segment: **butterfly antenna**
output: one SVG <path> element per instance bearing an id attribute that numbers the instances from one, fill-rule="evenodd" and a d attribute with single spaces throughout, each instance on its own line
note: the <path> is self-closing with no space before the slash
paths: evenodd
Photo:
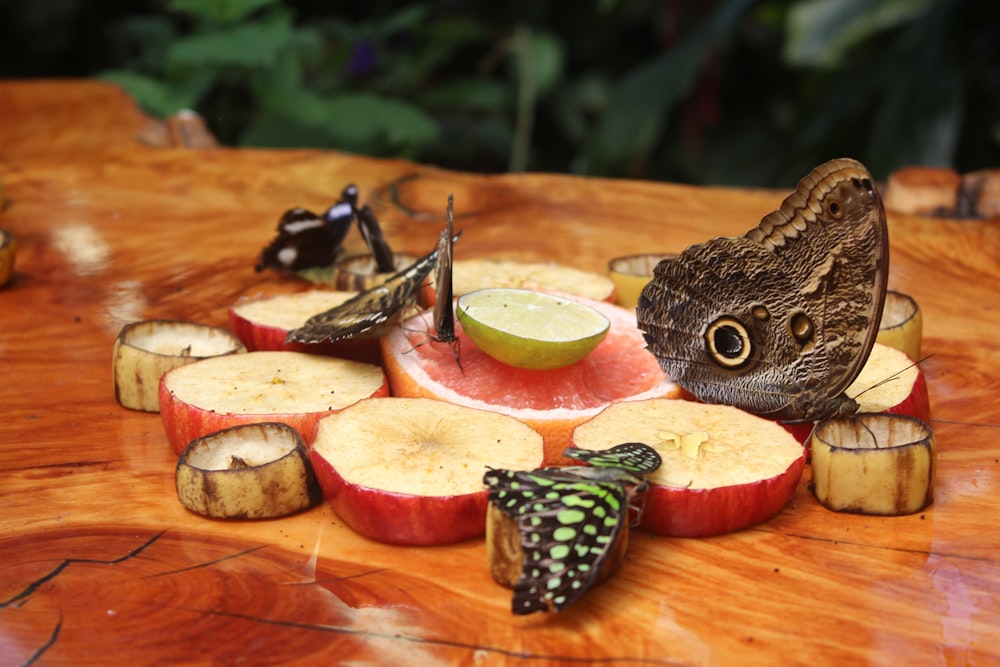
<path id="1" fill-rule="evenodd" d="M 863 394 L 869 391 L 899 378 L 900 375 L 911 368 L 916 367 L 935 355 L 928 355 L 900 369 L 894 373 L 874 384 L 866 388 L 851 398 L 855 400 Z"/>

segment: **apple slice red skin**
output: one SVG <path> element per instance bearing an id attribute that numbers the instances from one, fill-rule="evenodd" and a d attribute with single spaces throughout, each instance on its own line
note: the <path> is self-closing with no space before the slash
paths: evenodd
<path id="1" fill-rule="evenodd" d="M 231 331 L 244 345 L 248 351 L 290 351 L 336 357 L 381 365 L 382 358 L 378 339 L 366 339 L 360 338 L 321 343 L 286 342 L 287 330 L 282 328 L 251 321 L 240 315 L 232 307 L 227 310 Z"/>
<path id="2" fill-rule="evenodd" d="M 765 521 L 780 512 L 796 492 L 805 466 L 804 453 L 782 473 L 771 478 L 748 483 L 707 489 L 691 489 L 652 484 L 647 492 L 639 524 L 640 529 L 657 534 L 674 537 L 706 537 L 740 530 Z"/>
<path id="3" fill-rule="evenodd" d="M 265 414 L 257 413 L 221 413 L 191 405 L 179 400 L 166 388 L 161 380 L 159 391 L 160 415 L 168 441 L 176 454 L 180 456 L 188 445 L 195 439 L 236 425 L 271 421 L 285 423 L 298 431 L 307 445 L 311 445 L 315 439 L 319 420 L 332 412 L 327 410 L 314 412 Z M 372 397 L 383 397 L 389 395 L 389 384 L 385 380 Z"/>
<path id="4" fill-rule="evenodd" d="M 924 371 L 918 368 L 916 378 L 909 394 L 898 404 L 881 412 L 911 416 L 926 422 L 930 421 L 930 409 L 929 394 Z M 782 423 L 783 427 L 791 433 L 808 448 L 808 442 L 815 424 L 811 422 L 802 422 L 798 423 Z"/>
<path id="5" fill-rule="evenodd" d="M 377 489 L 347 482 L 330 463 L 314 450 L 310 450 L 310 458 L 317 478 L 327 500 L 339 517 L 354 530 L 365 537 L 388 544 L 415 546 L 444 545 L 484 536 L 488 496 L 487 490 L 449 496 L 420 496 Z"/>

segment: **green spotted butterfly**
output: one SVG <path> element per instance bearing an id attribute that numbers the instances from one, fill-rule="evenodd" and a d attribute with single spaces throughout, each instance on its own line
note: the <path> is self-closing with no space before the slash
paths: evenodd
<path id="1" fill-rule="evenodd" d="M 582 595 L 595 581 L 626 521 L 630 500 L 645 491 L 643 476 L 656 470 L 661 464 L 661 458 L 654 449 L 644 444 L 632 442 L 599 451 L 568 448 L 564 455 L 590 465 L 538 469 L 530 471 L 491 470 L 484 475 L 484 482 L 489 488 L 489 500 L 510 519 L 517 520 L 523 552 L 522 573 L 514 588 L 512 611 L 516 614 L 527 614 L 539 611 L 559 611 Z"/>

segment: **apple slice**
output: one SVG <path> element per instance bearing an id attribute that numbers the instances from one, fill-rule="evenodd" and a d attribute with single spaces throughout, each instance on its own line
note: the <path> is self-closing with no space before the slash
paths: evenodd
<path id="1" fill-rule="evenodd" d="M 488 494 L 481 481 L 487 467 L 530 468 L 540 466 L 543 456 L 542 438 L 537 432 L 512 417 L 424 398 L 392 398 L 370 398 L 320 420 L 311 453 L 314 470 L 328 500 L 342 520 L 360 534 L 381 542 L 412 545 L 446 544 L 484 535 Z"/>
<path id="2" fill-rule="evenodd" d="M 0 288 L 7 285 L 13 273 L 16 251 L 16 243 L 12 234 L 4 229 L 0 229 Z M 0 206 L 2 206 L 2 192 L 0 192 Z"/>
<path id="3" fill-rule="evenodd" d="M 127 324 L 120 331 L 113 348 L 112 376 L 116 399 L 123 407 L 156 413 L 159 409 L 158 389 L 161 377 L 171 369 L 210 357 L 244 352 L 245 348 L 231 333 L 222 329 L 192 322 L 165 320 L 147 320 Z"/>
<path id="4" fill-rule="evenodd" d="M 606 276 L 554 263 L 488 259 L 473 259 L 454 262 L 452 275 L 454 296 L 460 296 L 480 289 L 501 287 L 506 288 L 520 288 L 548 292 L 562 292 L 599 301 L 613 301 L 615 294 L 615 284 Z"/>
<path id="5" fill-rule="evenodd" d="M 187 509 L 207 517 L 230 519 L 258 519 L 279 517 L 306 509 L 321 501 L 322 495 L 309 461 L 307 451 L 301 436 L 296 430 L 284 423 L 268 422 L 235 426 L 195 439 L 181 454 L 175 470 L 175 481 L 178 498 Z"/>
<path id="6" fill-rule="evenodd" d="M 802 445 L 780 425 L 730 406 L 710 405 L 675 399 L 649 399 L 614 404 L 572 431 L 573 446 L 593 450 L 605 448 L 608 442 L 642 442 L 656 449 L 664 461 L 660 469 L 646 477 L 650 485 L 640 517 L 640 528 L 663 535 L 686 537 L 710 536 L 737 530 L 759 523 L 778 513 L 793 496 L 804 469 L 805 457 Z"/>
<path id="7" fill-rule="evenodd" d="M 257 351 L 239 355 L 209 358 L 170 370 L 160 381 L 159 396 L 161 418 L 170 444 L 178 456 L 196 438 L 239 424 L 273 421 L 286 423 L 296 429 L 308 444 L 314 439 L 317 422 L 322 416 L 342 409 L 364 398 L 388 395 L 388 384 L 380 367 L 350 360 L 286 351 Z"/>
<path id="8" fill-rule="evenodd" d="M 935 442 L 930 428 L 925 422 L 909 416 L 893 414 L 861 414 L 835 418 L 822 422 L 817 426 L 812 443 L 812 488 L 818 501 L 830 510 L 878 515 L 896 515 L 911 514 L 922 510 L 932 502 L 936 462 Z"/>
<path id="9" fill-rule="evenodd" d="M 377 339 L 354 338 L 331 342 L 315 343 L 285 342 L 288 332 L 303 326 L 310 317 L 339 305 L 356 295 L 356 292 L 344 291 L 313 290 L 304 292 L 249 299 L 242 299 L 228 310 L 230 325 L 234 333 L 250 351 L 268 350 L 275 351 L 296 351 L 344 358 L 369 363 L 381 363 L 381 353 Z"/>
<path id="10" fill-rule="evenodd" d="M 855 398 L 859 405 L 858 413 L 875 413 L 882 412 L 909 415 L 925 421 L 930 420 L 930 406 L 926 380 L 922 369 L 909 357 L 899 349 L 877 342 L 861 372 L 846 391 L 847 395 Z M 815 424 L 811 422 L 782 424 L 806 446 Z"/>

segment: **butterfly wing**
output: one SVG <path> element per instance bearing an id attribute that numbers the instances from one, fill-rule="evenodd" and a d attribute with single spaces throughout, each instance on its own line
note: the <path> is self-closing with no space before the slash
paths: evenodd
<path id="1" fill-rule="evenodd" d="M 452 278 L 454 231 L 454 206 L 453 195 L 449 195 L 446 216 L 446 226 L 439 238 L 437 248 L 438 254 L 435 269 L 435 288 L 436 292 L 434 314 L 435 337 L 436 341 L 457 344 L 457 339 L 455 333 Z"/>
<path id="2" fill-rule="evenodd" d="M 258 272 L 268 269 L 283 271 L 297 271 L 308 268 L 330 266 L 341 251 L 341 245 L 350 227 L 353 217 L 348 206 L 346 213 L 335 204 L 322 218 L 311 211 L 299 207 L 287 210 L 280 218 L 277 227 L 277 236 L 261 252 L 254 270 Z"/>
<path id="3" fill-rule="evenodd" d="M 645 475 L 653 472 L 661 466 L 662 460 L 658 452 L 653 448 L 643 443 L 630 442 L 617 445 L 605 450 L 590 450 L 571 447 L 565 450 L 564 455 L 574 459 L 586 462 L 595 467 L 612 467 L 621 469 L 637 475 Z"/>
<path id="4" fill-rule="evenodd" d="M 383 273 L 393 272 L 396 268 L 394 257 L 391 249 L 383 234 L 378 220 L 370 206 L 366 205 L 360 209 L 356 209 L 356 213 L 359 229 L 375 261 L 378 272 Z"/>
<path id="5" fill-rule="evenodd" d="M 854 160 L 840 159 L 821 165 L 804 178 L 779 208 L 741 238 L 720 238 L 694 246 L 658 265 L 637 306 L 637 319 L 651 350 L 671 377 L 705 402 L 731 404 L 754 413 L 782 420 L 812 420 L 857 409 L 854 400 L 842 394 L 858 375 L 874 344 L 882 309 L 888 273 L 888 234 L 881 199 L 866 168 Z"/>
<path id="6" fill-rule="evenodd" d="M 311 343 L 342 340 L 357 337 L 377 337 L 384 332 L 384 328 L 397 322 L 408 307 L 415 302 L 417 292 L 435 265 L 438 251 L 436 249 L 409 267 L 395 274 L 382 284 L 361 292 L 338 306 L 313 316 L 300 328 L 290 331 L 285 341 Z"/>
<path id="7" fill-rule="evenodd" d="M 623 485 L 615 482 L 591 480 L 553 468 L 530 471 L 490 470 L 483 479 L 489 488 L 489 499 L 508 517 L 517 521 L 523 553 L 522 572 L 514 587 L 512 610 L 515 614 L 560 610 L 581 596 L 595 582 L 621 531 L 627 510 L 627 493 Z"/>

